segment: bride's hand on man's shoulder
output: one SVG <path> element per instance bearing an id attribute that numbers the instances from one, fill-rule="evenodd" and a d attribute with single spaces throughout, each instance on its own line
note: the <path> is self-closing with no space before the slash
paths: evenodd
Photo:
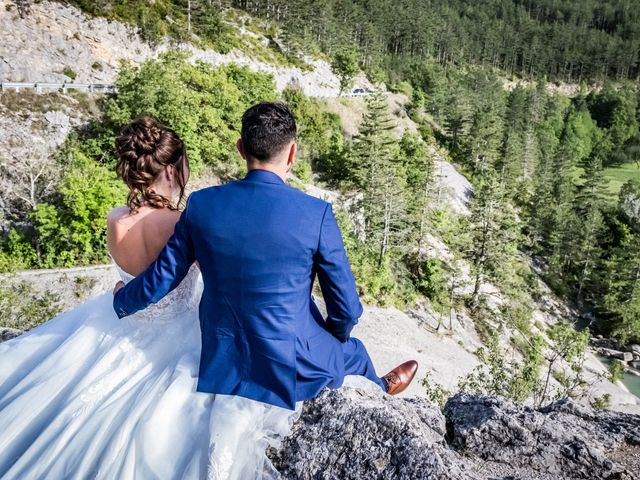
<path id="1" fill-rule="evenodd" d="M 124 288 L 125 285 L 123 281 L 121 280 L 116 283 L 113 292 L 114 297 L 120 289 Z"/>

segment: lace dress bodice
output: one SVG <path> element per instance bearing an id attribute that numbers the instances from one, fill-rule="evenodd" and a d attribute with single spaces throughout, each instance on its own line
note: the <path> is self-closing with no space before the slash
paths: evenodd
<path id="1" fill-rule="evenodd" d="M 197 309 L 202 290 L 202 282 L 199 268 L 194 263 L 181 283 L 172 291 L 160 301 L 135 314 L 135 317 L 145 319 L 154 323 L 157 323 L 170 320 L 174 321 L 179 319 L 183 313 Z M 126 272 L 113 261 L 122 281 L 126 284 L 136 277 Z"/>

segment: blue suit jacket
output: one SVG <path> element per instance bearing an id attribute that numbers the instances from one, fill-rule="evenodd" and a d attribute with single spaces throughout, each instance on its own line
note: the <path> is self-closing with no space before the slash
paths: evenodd
<path id="1" fill-rule="evenodd" d="M 244 179 L 192 193 L 172 236 L 156 261 L 114 296 L 114 308 L 119 317 L 130 315 L 158 301 L 179 284 L 195 260 L 199 262 L 204 282 L 204 290 L 200 306 L 202 349 L 198 391 L 241 396 L 292 409 L 297 401 L 314 397 L 325 385 L 334 388 L 341 385 L 344 377 L 344 361 L 341 343 L 346 341 L 362 310 L 340 233 L 330 204 L 287 186 L 276 174 L 262 170 L 251 170 Z M 311 291 L 316 274 L 327 306 L 328 318 L 323 319 L 311 298 Z"/>

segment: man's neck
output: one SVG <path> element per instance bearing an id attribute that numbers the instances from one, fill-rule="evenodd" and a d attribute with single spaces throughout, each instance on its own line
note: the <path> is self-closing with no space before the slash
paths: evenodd
<path id="1" fill-rule="evenodd" d="M 277 175 L 284 181 L 286 181 L 287 173 L 286 165 L 285 167 L 278 165 L 266 163 L 250 162 L 252 163 L 247 162 L 247 171 L 258 170 L 262 170 L 271 172 Z"/>

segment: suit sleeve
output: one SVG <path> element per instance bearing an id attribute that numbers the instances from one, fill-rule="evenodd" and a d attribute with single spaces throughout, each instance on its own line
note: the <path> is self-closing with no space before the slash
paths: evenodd
<path id="1" fill-rule="evenodd" d="M 325 323 L 327 329 L 338 339 L 342 342 L 346 342 L 349 338 L 350 332 L 356 324 L 363 311 L 358 295 L 354 277 L 347 258 L 341 234 L 334 215 L 331 205 L 327 205 L 321 227 L 319 242 L 314 265 L 326 305 L 328 317 Z"/>
<path id="2" fill-rule="evenodd" d="M 189 230 L 188 219 L 190 198 L 185 209 L 175 227 L 174 233 L 155 261 L 140 275 L 134 279 L 116 293 L 113 302 L 114 310 L 120 319 L 133 314 L 160 300 L 179 285 L 188 272 L 195 259 L 194 250 Z"/>

